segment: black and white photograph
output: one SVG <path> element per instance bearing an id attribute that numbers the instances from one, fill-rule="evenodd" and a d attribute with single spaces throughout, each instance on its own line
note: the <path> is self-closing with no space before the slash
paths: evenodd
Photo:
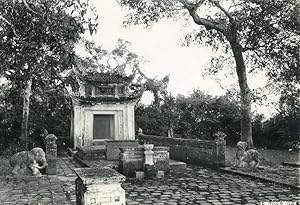
<path id="1" fill-rule="evenodd" d="M 300 205 L 300 0 L 0 0 L 0 205 L 226 205 Z"/>

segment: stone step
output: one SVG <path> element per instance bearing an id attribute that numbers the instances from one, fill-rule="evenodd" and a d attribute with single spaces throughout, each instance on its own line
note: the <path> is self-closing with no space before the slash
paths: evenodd
<path id="1" fill-rule="evenodd" d="M 184 162 L 173 160 L 170 159 L 169 166 L 170 164 L 170 170 L 180 171 L 185 170 L 186 170 L 186 163 Z"/>
<path id="2" fill-rule="evenodd" d="M 300 167 L 300 162 L 283 162 L 282 165 L 286 166 L 295 167 Z"/>
<path id="3" fill-rule="evenodd" d="M 93 145 L 95 146 L 102 145 L 106 145 L 106 141 L 93 141 Z"/>
<path id="4" fill-rule="evenodd" d="M 104 145 L 95 145 L 93 146 L 87 146 L 77 147 L 78 152 L 77 153 L 78 156 L 83 159 L 89 158 L 100 157 L 104 156 L 106 152 L 106 146 Z"/>

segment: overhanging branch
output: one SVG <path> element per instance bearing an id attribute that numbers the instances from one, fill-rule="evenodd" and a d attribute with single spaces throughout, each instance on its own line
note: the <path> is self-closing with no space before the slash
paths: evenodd
<path id="1" fill-rule="evenodd" d="M 220 9 L 229 19 L 230 21 L 231 22 L 235 20 L 231 14 L 223 7 L 220 5 L 218 1 L 214 0 L 209 0 L 209 2 L 210 2 Z"/>
<path id="2" fill-rule="evenodd" d="M 215 22 L 211 20 L 205 18 L 201 18 L 198 14 L 197 12 L 199 8 L 203 3 L 206 0 L 201 0 L 197 3 L 195 4 L 191 4 L 183 0 L 179 0 L 183 5 L 189 12 L 190 15 L 193 19 L 196 24 L 204 26 L 208 30 L 216 30 L 222 33 L 224 33 L 226 30 L 225 26 L 221 24 Z"/>
<path id="3" fill-rule="evenodd" d="M 16 32 L 15 28 L 14 27 L 7 19 L 0 15 L 0 19 L 10 26 L 12 30 L 12 31 L 14 34 L 14 35 L 18 37 L 19 36 Z"/>

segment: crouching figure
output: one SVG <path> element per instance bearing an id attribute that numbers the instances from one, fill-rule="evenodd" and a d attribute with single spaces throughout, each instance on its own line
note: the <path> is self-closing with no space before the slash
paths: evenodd
<path id="1" fill-rule="evenodd" d="M 239 141 L 237 144 L 237 150 L 234 162 L 233 167 L 237 168 L 248 169 L 254 169 L 258 167 L 259 163 L 259 152 L 258 154 L 257 150 L 253 149 L 246 150 L 247 146 L 247 142 Z"/>
<path id="2" fill-rule="evenodd" d="M 46 156 L 45 158 L 45 153 L 42 148 L 35 147 L 37 148 L 34 148 L 30 151 L 22 151 L 15 154 L 10 158 L 10 165 L 13 167 L 12 174 L 17 175 L 42 176 L 41 175 L 40 170 L 44 169 L 47 165 Z"/>

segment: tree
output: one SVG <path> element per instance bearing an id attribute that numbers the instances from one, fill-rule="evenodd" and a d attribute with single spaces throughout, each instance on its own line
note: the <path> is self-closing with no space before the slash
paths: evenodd
<path id="1" fill-rule="evenodd" d="M 294 16 L 293 12 L 298 2 L 294 0 L 280 0 L 276 1 L 266 0 L 191 0 L 192 1 L 184 0 L 161 0 L 138 1 L 134 0 L 117 0 L 122 6 L 126 6 L 132 11 L 128 16 L 126 24 L 144 24 L 148 26 L 162 18 L 180 18 L 191 17 L 195 24 L 199 26 L 195 34 L 188 37 L 188 40 L 193 40 L 206 43 L 217 49 L 222 49 L 222 51 L 231 55 L 235 63 L 235 70 L 237 75 L 240 90 L 241 108 L 241 140 L 246 141 L 250 147 L 253 147 L 251 119 L 251 91 L 248 85 L 247 72 L 247 62 L 244 57 L 253 57 L 252 63 L 256 59 L 262 58 L 265 56 L 257 55 L 256 50 L 264 48 L 275 49 L 277 45 L 273 43 L 281 41 L 290 33 L 294 34 L 294 28 L 287 30 L 281 29 L 285 23 L 281 19 L 292 18 L 288 15 Z M 204 11 L 205 7 L 209 12 Z"/>
<path id="2" fill-rule="evenodd" d="M 30 99 L 33 94 L 42 94 L 39 92 L 46 92 L 58 86 L 63 83 L 62 74 L 65 70 L 71 69 L 74 64 L 74 45 L 80 38 L 80 34 L 83 34 L 86 29 L 89 29 L 91 33 L 95 32 L 97 24 L 94 22 L 96 15 L 92 12 L 91 16 L 87 11 L 93 11 L 88 5 L 89 1 L 63 0 L 48 0 L 50 1 L 40 0 L 36 1 L 30 0 L 18 0 L 10 1 L 0 0 L 0 22 L 1 26 L 0 33 L 0 54 L 1 68 L 0 75 L 4 77 L 9 81 L 11 90 L 17 89 L 23 100 L 21 135 L 20 140 L 26 147 L 28 143 L 28 122 L 30 107 Z"/>

